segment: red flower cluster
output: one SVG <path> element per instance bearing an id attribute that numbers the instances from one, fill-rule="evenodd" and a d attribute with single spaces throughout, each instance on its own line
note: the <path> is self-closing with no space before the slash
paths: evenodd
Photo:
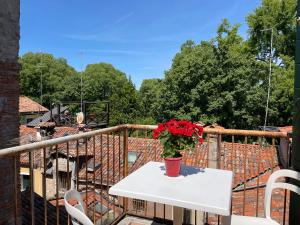
<path id="1" fill-rule="evenodd" d="M 171 119 L 171 120 L 165 123 L 163 123 L 159 124 L 157 129 L 154 130 L 153 135 L 154 138 L 157 139 L 165 132 L 169 132 L 171 134 L 176 137 L 196 137 L 202 144 L 203 140 L 202 136 L 203 132 L 203 127 L 192 123 L 193 122 L 182 120 L 177 121 L 176 119 Z"/>

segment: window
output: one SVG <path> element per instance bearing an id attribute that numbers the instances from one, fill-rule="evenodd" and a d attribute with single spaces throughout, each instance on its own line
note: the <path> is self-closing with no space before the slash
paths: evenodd
<path id="1" fill-rule="evenodd" d="M 140 211 L 144 211 L 145 209 L 145 202 L 144 200 L 134 199 L 132 200 L 133 206 L 133 210 Z"/>
<path id="2" fill-rule="evenodd" d="M 21 174 L 21 191 L 24 191 L 29 189 L 30 185 L 30 179 L 28 174 Z"/>
<path id="3" fill-rule="evenodd" d="M 59 171 L 58 178 L 58 183 L 59 189 L 63 189 L 66 190 L 68 189 L 68 185 L 67 172 L 65 172 Z M 69 179 L 71 179 L 71 175 L 70 174 Z"/>
<path id="4" fill-rule="evenodd" d="M 136 161 L 137 157 L 137 153 L 135 152 L 128 152 L 128 164 L 131 165 Z"/>

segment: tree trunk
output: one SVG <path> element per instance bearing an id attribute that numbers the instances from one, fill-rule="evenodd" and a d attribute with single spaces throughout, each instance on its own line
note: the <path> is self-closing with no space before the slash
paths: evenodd
<path id="1" fill-rule="evenodd" d="M 18 62 L 19 40 L 19 35 L 20 29 L 19 25 L 20 11 L 20 4 L 19 0 L 0 0 L 0 149 L 13 146 L 18 144 L 17 139 L 19 135 L 19 117 L 18 112 L 19 90 L 19 67 Z M 19 162 L 17 157 L 10 157 L 0 158 L 0 224 L 4 224 L 11 225 L 20 224 L 20 205 L 19 176 Z"/>

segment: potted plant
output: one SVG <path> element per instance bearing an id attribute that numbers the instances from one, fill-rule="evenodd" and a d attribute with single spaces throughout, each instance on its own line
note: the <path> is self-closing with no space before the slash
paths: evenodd
<path id="1" fill-rule="evenodd" d="M 191 150 L 195 147 L 198 142 L 203 143 L 202 133 L 203 135 L 203 127 L 193 123 L 189 121 L 172 119 L 170 121 L 163 123 L 158 124 L 158 127 L 153 131 L 153 135 L 154 139 L 159 139 L 161 144 L 163 145 L 163 151 L 160 157 L 164 158 L 166 171 L 166 175 L 172 177 L 179 176 L 181 162 L 182 158 L 181 151 Z"/>

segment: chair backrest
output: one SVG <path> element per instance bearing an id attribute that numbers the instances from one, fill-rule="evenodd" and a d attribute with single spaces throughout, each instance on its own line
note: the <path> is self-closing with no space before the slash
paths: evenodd
<path id="1" fill-rule="evenodd" d="M 288 178 L 292 178 L 296 180 L 300 181 L 300 173 L 295 171 L 286 169 L 282 169 L 282 170 L 275 171 L 269 178 L 266 186 L 265 195 L 264 208 L 265 206 L 265 214 L 266 218 L 271 219 L 271 207 L 272 191 L 275 189 L 286 189 L 294 192 L 300 195 L 300 188 L 295 185 L 289 183 L 281 182 L 276 182 L 276 180 L 283 177 Z"/>
<path id="2" fill-rule="evenodd" d="M 75 219 L 79 222 L 84 225 L 93 225 L 92 221 L 87 217 L 86 213 L 86 209 L 83 201 L 78 191 L 74 189 L 71 189 L 66 192 L 64 196 L 64 203 L 66 210 L 71 217 Z M 70 199 L 74 199 L 79 203 L 75 206 L 72 206 L 69 202 Z M 72 223 L 75 224 L 77 224 L 75 220 L 74 222 L 72 218 Z"/>

